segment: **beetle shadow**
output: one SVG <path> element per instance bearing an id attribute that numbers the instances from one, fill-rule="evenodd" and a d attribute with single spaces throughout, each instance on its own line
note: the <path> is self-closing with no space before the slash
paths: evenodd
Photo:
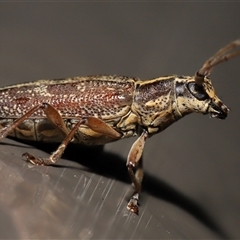
<path id="1" fill-rule="evenodd" d="M 126 159 L 123 158 L 116 154 L 107 152 L 103 150 L 103 146 L 90 146 L 92 147 L 81 145 L 69 144 L 64 153 L 62 158 L 67 160 L 76 162 L 84 167 L 84 171 L 94 172 L 100 175 L 130 184 L 131 183 L 126 166 Z M 176 189 L 169 184 L 162 180 L 146 172 L 144 174 L 143 191 L 159 199 L 161 199 L 171 203 L 181 208 L 189 213 L 208 228 L 212 230 L 216 233 L 221 237 L 225 239 L 229 238 L 228 234 L 222 229 L 206 211 L 206 210 L 193 200 Z M 41 150 L 50 153 L 57 149 L 58 144 L 50 144 L 35 142 L 25 142 Z M 58 163 L 52 166 L 54 167 L 65 168 L 71 168 L 73 167 Z M 144 202 L 144 197 L 142 196 Z M 126 203 L 128 200 L 126 198 Z"/>

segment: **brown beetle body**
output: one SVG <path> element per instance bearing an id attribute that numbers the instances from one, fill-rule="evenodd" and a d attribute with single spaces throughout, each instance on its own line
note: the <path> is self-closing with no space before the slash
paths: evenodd
<path id="1" fill-rule="evenodd" d="M 70 131 L 81 116 L 91 116 L 101 119 L 121 134 L 121 138 L 136 136 L 138 127 L 146 128 L 149 134 L 153 134 L 162 131 L 171 124 L 187 114 L 196 111 L 207 113 L 208 102 L 201 101 L 201 109 L 193 108 L 186 103 L 194 104 L 195 98 L 189 91 L 187 87 L 188 83 L 194 82 L 194 77 L 179 76 L 175 75 L 143 81 L 135 78 L 131 78 L 120 76 L 101 76 L 78 77 L 60 80 L 41 80 L 29 83 L 15 85 L 3 88 L 0 88 L 0 124 L 1 128 L 11 124 L 26 113 L 35 106 L 46 102 L 56 109 L 67 127 Z M 35 112 L 12 132 L 8 135 L 21 139 L 51 142 L 62 142 L 64 136 L 61 133 L 46 117 L 43 111 L 40 109 Z M 88 144 L 105 144 L 119 139 L 112 139 L 107 136 L 102 136 L 85 126 L 80 126 L 74 137 L 74 142 Z M 221 104 L 221 105 L 227 115 L 227 108 Z M 186 105 L 185 109 L 182 105 Z"/>
<path id="2" fill-rule="evenodd" d="M 128 205 L 128 210 L 138 214 L 138 199 L 143 177 L 142 162 L 141 158 L 145 143 L 147 138 L 154 134 L 162 131 L 175 122 L 186 115 L 195 112 L 209 114 L 213 117 L 225 119 L 229 110 L 217 96 L 211 82 L 208 78 L 213 67 L 217 64 L 240 54 L 240 52 L 227 54 L 228 51 L 240 45 L 240 40 L 236 40 L 217 52 L 213 57 L 206 61 L 202 68 L 193 77 L 173 75 L 143 81 L 139 79 L 114 75 L 103 75 L 53 80 L 42 80 L 0 88 L 0 140 L 9 135 L 21 139 L 50 142 L 60 142 L 58 149 L 47 159 L 38 158 L 28 153 L 23 154 L 27 160 L 37 165 L 47 165 L 56 163 L 61 156 L 70 141 L 89 145 L 102 144 L 133 136 L 140 134 L 130 150 L 127 161 L 128 172 L 135 187 L 135 191 Z M 135 174 L 133 169 L 137 167 Z"/>

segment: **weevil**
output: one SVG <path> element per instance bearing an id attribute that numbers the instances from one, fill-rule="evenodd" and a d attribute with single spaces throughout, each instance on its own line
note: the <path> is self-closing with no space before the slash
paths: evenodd
<path id="1" fill-rule="evenodd" d="M 240 51 L 234 51 L 240 44 L 239 38 L 221 49 L 213 56 L 207 60 L 194 76 L 188 76 L 172 75 L 143 81 L 137 78 L 112 75 L 103 75 L 51 80 L 41 80 L 0 88 L 0 141 L 7 136 L 12 136 L 20 139 L 60 143 L 59 147 L 47 158 L 36 157 L 29 153 L 24 153 L 23 157 L 32 164 L 43 165 L 50 165 L 56 163 L 62 155 L 69 142 L 92 145 L 101 145 L 110 142 L 138 135 L 129 152 L 126 165 L 132 182 L 134 186 L 134 192 L 127 205 L 127 209 L 138 214 L 139 195 L 143 178 L 142 155 L 146 139 L 162 131 L 181 118 L 193 112 L 208 114 L 215 118 L 223 119 L 227 117 L 229 110 L 217 96 L 209 77 L 214 66 L 233 57 L 240 55 Z"/>

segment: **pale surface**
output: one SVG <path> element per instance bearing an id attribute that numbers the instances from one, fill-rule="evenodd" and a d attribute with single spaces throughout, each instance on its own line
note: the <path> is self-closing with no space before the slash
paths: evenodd
<path id="1" fill-rule="evenodd" d="M 44 145 L 35 147 L 7 139 L 0 143 L 0 239 L 31 239 L 35 238 L 52 239 L 117 239 L 240 238 L 240 191 L 240 160 L 239 135 L 240 101 L 239 94 L 240 84 L 239 57 L 215 68 L 211 77 L 219 96 L 231 110 L 228 118 L 222 121 L 195 114 L 181 120 L 162 133 L 148 140 L 144 153 L 145 172 L 144 191 L 141 196 L 140 216 L 136 216 L 126 212 L 126 204 L 132 190 L 125 165 L 126 158 L 134 138 L 106 145 L 104 151 L 71 146 L 56 167 L 46 167 L 32 166 L 21 159 L 21 154 L 27 151 L 43 157 L 56 148 Z M 147 79 L 174 73 L 188 75 L 193 75 L 202 65 L 204 61 L 227 43 L 239 37 L 239 15 L 240 3 L 78 3 L 0 3 L 0 86 L 41 79 L 58 78 L 99 74 L 119 74 Z"/>

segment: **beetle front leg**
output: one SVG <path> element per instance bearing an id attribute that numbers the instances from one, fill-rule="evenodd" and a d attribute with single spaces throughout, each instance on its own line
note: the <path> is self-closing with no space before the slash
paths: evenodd
<path id="1" fill-rule="evenodd" d="M 139 194 L 141 190 L 141 185 L 143 177 L 142 156 L 142 155 L 146 140 L 148 136 L 148 132 L 144 129 L 142 133 L 140 136 L 134 143 L 132 146 L 128 155 L 127 164 L 128 171 L 132 182 L 134 186 L 135 190 L 129 202 L 128 201 L 127 209 L 134 213 L 138 214 L 138 206 Z M 135 175 L 133 170 L 136 166 L 137 168 L 135 173 Z"/>

